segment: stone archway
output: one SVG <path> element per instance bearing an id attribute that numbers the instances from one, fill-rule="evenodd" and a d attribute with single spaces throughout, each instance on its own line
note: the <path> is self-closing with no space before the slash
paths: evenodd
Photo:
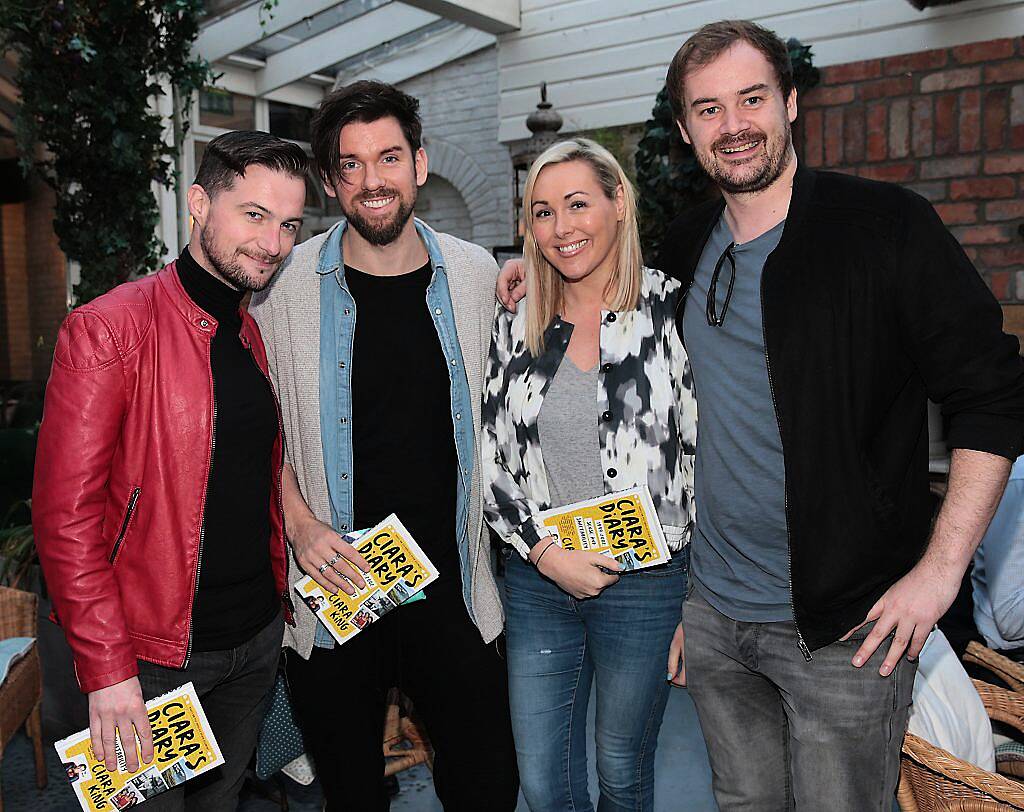
<path id="1" fill-rule="evenodd" d="M 473 221 L 468 208 L 460 192 L 448 181 L 438 173 L 430 172 L 424 185 L 419 189 L 416 206 L 416 213 L 434 229 L 468 241 L 473 239 Z"/>
<path id="2" fill-rule="evenodd" d="M 474 159 L 457 146 L 443 139 L 424 136 L 423 145 L 428 157 L 428 171 L 448 181 L 460 194 L 468 209 L 473 228 L 473 240 L 480 239 L 479 228 L 493 213 L 493 206 L 487 202 L 492 199 L 488 192 L 489 180 L 482 168 Z"/>

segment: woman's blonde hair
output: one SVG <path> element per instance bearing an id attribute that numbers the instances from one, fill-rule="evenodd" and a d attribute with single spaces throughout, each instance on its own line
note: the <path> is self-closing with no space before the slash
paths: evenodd
<path id="1" fill-rule="evenodd" d="M 624 217 L 618 225 L 616 262 L 609 279 L 606 295 L 607 306 L 616 311 L 629 311 L 637 306 L 641 282 L 642 258 L 636 215 L 636 199 L 632 185 L 616 158 L 606 149 L 590 139 L 576 138 L 555 144 L 540 155 L 532 164 L 526 180 L 523 204 L 526 226 L 524 238 L 524 266 L 528 288 L 525 345 L 536 358 L 544 349 L 544 332 L 561 308 L 564 282 L 560 273 L 544 256 L 533 234 L 533 201 L 535 184 L 541 171 L 549 165 L 578 161 L 586 162 L 592 169 L 605 196 L 613 201 L 621 187 L 624 206 Z"/>

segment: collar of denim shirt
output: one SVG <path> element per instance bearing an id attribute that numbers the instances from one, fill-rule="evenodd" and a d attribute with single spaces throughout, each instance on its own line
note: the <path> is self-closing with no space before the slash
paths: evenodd
<path id="1" fill-rule="evenodd" d="M 335 274 L 339 285 L 343 286 L 344 272 L 344 264 L 342 248 L 342 241 L 344 233 L 348 226 L 347 218 L 341 218 L 331 229 L 321 251 L 316 270 L 317 275 Z M 429 258 L 433 271 L 446 273 L 443 258 L 435 232 L 421 220 L 414 218 L 414 224 L 418 234 L 427 250 Z"/>

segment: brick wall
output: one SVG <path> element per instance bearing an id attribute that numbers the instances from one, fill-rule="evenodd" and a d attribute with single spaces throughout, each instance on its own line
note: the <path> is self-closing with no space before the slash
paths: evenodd
<path id="1" fill-rule="evenodd" d="M 67 312 L 67 263 L 52 226 L 56 193 L 42 182 L 35 180 L 32 185 L 32 196 L 27 204 L 26 225 L 28 288 L 29 295 L 28 306 L 31 327 L 32 349 L 32 380 L 45 380 L 49 375 L 57 332 Z"/>
<path id="2" fill-rule="evenodd" d="M 57 330 L 66 313 L 65 261 L 52 228 L 54 197 L 52 190 L 36 180 L 32 182 L 30 198 L 25 202 L 0 206 L 0 379 L 29 380 L 44 380 L 48 377 Z"/>
<path id="3" fill-rule="evenodd" d="M 1001 303 L 1024 303 L 1024 36 L 827 67 L 822 72 L 822 84 L 801 98 L 795 138 L 802 161 L 808 166 L 826 168 L 904 184 L 928 198 L 963 246 Z"/>
<path id="4" fill-rule="evenodd" d="M 2 238 L 0 245 L 3 255 L 3 275 L 0 279 L 0 347 L 0 378 L 23 380 L 31 378 L 32 369 L 31 356 L 31 329 L 28 307 L 28 284 L 25 235 L 25 204 L 7 204 L 0 207 L 0 234 Z"/>

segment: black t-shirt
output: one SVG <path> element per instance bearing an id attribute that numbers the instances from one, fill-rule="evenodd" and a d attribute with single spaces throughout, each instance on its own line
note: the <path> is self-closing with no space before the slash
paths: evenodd
<path id="1" fill-rule="evenodd" d="M 243 292 L 234 290 L 200 267 L 185 248 L 176 267 L 189 298 L 218 321 L 218 329 L 210 345 L 215 404 L 214 445 L 205 503 L 199 583 L 192 619 L 193 650 L 204 651 L 233 648 L 246 642 L 276 617 L 279 607 L 270 559 L 270 527 L 269 512 L 272 478 L 272 449 L 280 426 L 270 384 L 240 339 L 241 319 L 239 308 Z"/>
<path id="2" fill-rule="evenodd" d="M 426 301 L 426 292 L 433 275 L 429 262 L 417 270 L 397 276 L 373 276 L 346 265 L 346 283 L 356 303 L 356 323 L 351 374 L 354 499 L 354 527 L 367 528 L 395 512 L 440 571 L 442 580 L 458 575 L 459 564 L 455 520 L 457 493 L 458 462 L 452 420 L 449 368 Z"/>

